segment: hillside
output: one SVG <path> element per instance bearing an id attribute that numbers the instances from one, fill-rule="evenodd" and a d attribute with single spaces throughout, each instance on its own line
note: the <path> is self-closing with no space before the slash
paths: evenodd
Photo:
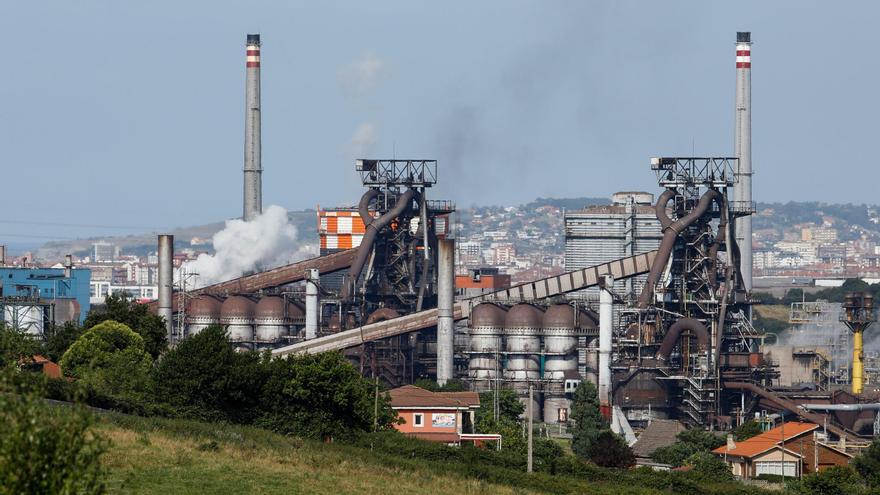
<path id="1" fill-rule="evenodd" d="M 439 458 L 429 460 L 417 458 L 415 453 L 403 455 L 341 444 L 326 444 L 275 434 L 258 428 L 191 421 L 144 418 L 112 413 L 102 415 L 96 431 L 113 443 L 105 457 L 109 493 L 158 494 L 246 493 L 263 494 L 340 494 L 385 493 L 424 493 L 457 495 L 474 493 L 509 494 L 563 493 L 644 495 L 682 493 L 760 494 L 762 490 L 735 483 L 699 483 L 666 473 L 593 469 L 578 476 L 542 473 L 526 474 L 521 471 Z"/>

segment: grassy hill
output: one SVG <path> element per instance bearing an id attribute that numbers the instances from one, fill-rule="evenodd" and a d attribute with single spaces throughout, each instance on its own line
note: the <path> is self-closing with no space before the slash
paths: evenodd
<path id="1" fill-rule="evenodd" d="M 110 493 L 156 494 L 252 493 L 257 494 L 289 494 L 424 493 L 457 495 L 482 493 L 500 494 L 567 493 L 640 495 L 682 493 L 701 494 L 705 493 L 748 494 L 766 492 L 735 483 L 696 483 L 672 475 L 641 470 L 633 471 L 594 470 L 578 476 L 537 473 L 530 475 L 515 470 L 443 460 L 426 461 L 415 457 L 341 444 L 326 444 L 289 437 L 250 427 L 157 418 L 142 418 L 113 413 L 101 416 L 96 430 L 113 443 L 105 458 Z"/>

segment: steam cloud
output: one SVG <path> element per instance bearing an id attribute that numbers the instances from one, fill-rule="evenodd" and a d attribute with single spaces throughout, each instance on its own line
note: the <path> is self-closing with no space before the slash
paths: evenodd
<path id="1" fill-rule="evenodd" d="M 186 264 L 186 272 L 199 274 L 194 280 L 196 288 L 233 279 L 250 272 L 266 270 L 301 260 L 316 253 L 316 246 L 297 244 L 297 228 L 290 223 L 285 209 L 275 204 L 265 209 L 262 214 L 249 222 L 238 219 L 227 220 L 223 230 L 213 235 L 212 242 L 216 254 L 202 254 L 195 260 Z"/>
<path id="2" fill-rule="evenodd" d="M 381 81 L 388 77 L 389 73 L 389 64 L 384 60 L 372 53 L 367 52 L 358 60 L 340 68 L 338 72 L 338 78 L 340 86 L 344 89 L 347 94 L 356 100 L 360 100 L 373 92 L 378 86 Z"/>
<path id="3" fill-rule="evenodd" d="M 346 147 L 346 151 L 350 158 L 364 158 L 371 152 L 377 140 L 377 126 L 371 122 L 366 122 L 359 125 L 356 129 Z"/>

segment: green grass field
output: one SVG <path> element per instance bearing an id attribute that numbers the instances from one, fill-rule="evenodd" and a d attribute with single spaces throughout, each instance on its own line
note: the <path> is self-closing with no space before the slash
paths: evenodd
<path id="1" fill-rule="evenodd" d="M 757 492 L 740 484 L 725 483 L 715 487 L 696 488 L 693 484 L 680 485 L 668 480 L 657 485 L 652 474 L 609 471 L 604 479 L 588 479 L 537 473 L 530 475 L 508 469 L 464 465 L 460 463 L 414 459 L 337 443 L 327 444 L 279 435 L 262 429 L 242 426 L 156 418 L 143 418 L 111 413 L 100 416 L 96 431 L 113 443 L 103 460 L 108 471 L 107 484 L 110 493 L 155 494 L 357 494 L 368 493 L 423 494 L 502 494 L 569 493 L 642 495 L 669 493 L 713 493 L 744 494 Z"/>

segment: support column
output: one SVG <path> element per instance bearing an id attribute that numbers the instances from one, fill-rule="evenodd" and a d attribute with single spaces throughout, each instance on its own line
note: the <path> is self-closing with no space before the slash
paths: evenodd
<path id="1" fill-rule="evenodd" d="M 447 381 L 453 379 L 454 371 L 454 322 L 453 318 L 454 290 L 455 241 L 451 239 L 439 239 L 438 244 L 438 309 L 437 332 L 437 383 L 441 386 L 445 385 Z"/>
<path id="2" fill-rule="evenodd" d="M 606 418 L 610 417 L 611 411 L 611 394 L 612 390 L 610 360 L 612 348 L 613 316 L 613 294 L 609 291 L 613 288 L 614 280 L 612 276 L 607 274 L 600 277 L 599 342 L 598 396 L 600 404 L 600 409 Z"/>
<path id="3" fill-rule="evenodd" d="M 316 268 L 307 270 L 306 285 L 306 299 L 305 334 L 304 336 L 306 340 L 313 339 L 317 337 L 319 314 L 318 294 L 319 272 Z"/>
<path id="4" fill-rule="evenodd" d="M 172 303 L 173 285 L 173 235 L 164 234 L 158 236 L 158 315 L 164 319 L 166 328 L 166 333 L 169 344 L 172 344 L 173 334 L 173 326 L 172 315 L 173 307 Z"/>

